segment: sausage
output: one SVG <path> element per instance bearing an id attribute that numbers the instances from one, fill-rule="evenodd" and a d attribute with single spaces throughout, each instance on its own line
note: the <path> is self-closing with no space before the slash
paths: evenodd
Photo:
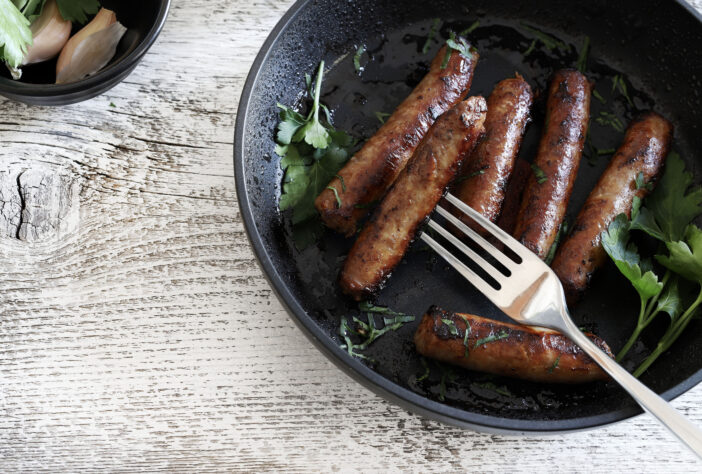
<path id="1" fill-rule="evenodd" d="M 466 163 L 465 170 L 462 174 L 462 181 L 457 185 L 453 195 L 494 223 L 499 216 L 505 196 L 507 186 L 529 117 L 529 113 L 533 98 L 530 86 L 518 73 L 515 78 L 506 79 L 498 83 L 487 100 L 488 110 L 485 125 L 485 134 Z M 472 225 L 472 221 L 463 213 L 456 213 L 468 225 Z"/>
<path id="2" fill-rule="evenodd" d="M 347 236 L 353 235 L 357 229 L 357 222 L 366 215 L 372 203 L 380 200 L 405 166 L 423 137 L 438 117 L 462 100 L 470 88 L 475 67 L 479 56 L 476 49 L 471 48 L 471 57 L 465 57 L 456 51 L 452 51 L 446 67 L 441 68 L 447 50 L 445 45 L 433 60 L 428 73 L 409 96 L 401 103 L 385 123 L 347 163 L 328 185 L 336 189 L 341 199 L 340 205 L 331 189 L 324 189 L 314 202 L 325 225 Z"/>
<path id="3" fill-rule="evenodd" d="M 522 158 L 518 158 L 514 164 L 514 168 L 507 187 L 502 207 L 501 213 L 497 221 L 497 225 L 503 230 L 511 235 L 515 228 L 524 189 L 528 178 L 531 172 L 530 164 Z"/>
<path id="4" fill-rule="evenodd" d="M 639 173 L 643 173 L 644 182 L 654 184 L 663 166 L 671 145 L 673 130 L 673 125 L 657 113 L 649 112 L 638 117 L 629 125 L 624 140 L 588 197 L 578 215 L 574 226 L 569 236 L 560 246 L 552 264 L 552 268 L 562 282 L 568 302 L 572 304 L 576 302 L 588 286 L 591 275 L 606 261 L 606 253 L 601 244 L 601 234 L 621 212 L 630 216 L 634 197 L 643 198 L 648 192 L 647 186 L 637 189 L 635 181 Z"/>
<path id="5" fill-rule="evenodd" d="M 608 379 L 606 373 L 572 341 L 560 333 L 546 329 L 505 323 L 469 314 L 447 312 L 433 305 L 423 317 L 414 336 L 414 341 L 417 351 L 424 356 L 473 370 L 538 382 L 566 383 L 573 384 Z M 601 350 L 613 357 L 611 350 L 603 340 L 593 334 L 585 333 Z"/>
<path id="6" fill-rule="evenodd" d="M 484 129 L 487 106 L 483 97 L 471 97 L 441 116 L 430 130 L 399 177 L 363 229 L 345 261 L 340 277 L 340 286 L 344 292 L 357 300 L 373 295 L 379 288 L 402 258 L 420 226 L 434 209 L 450 183 L 457 176 L 460 166 L 473 149 Z"/>
<path id="7" fill-rule="evenodd" d="M 513 235 L 519 241 L 542 259 L 546 257 L 555 239 L 569 200 L 580 163 L 589 120 L 590 99 L 592 86 L 586 77 L 577 70 L 568 69 L 555 72 L 548 93 L 546 122 L 536 157 L 532 166 L 533 170 L 528 180 Z"/>

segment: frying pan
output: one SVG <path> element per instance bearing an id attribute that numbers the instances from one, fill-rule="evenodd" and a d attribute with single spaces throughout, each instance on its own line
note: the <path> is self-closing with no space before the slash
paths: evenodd
<path id="1" fill-rule="evenodd" d="M 255 61 L 243 91 L 236 124 L 234 159 L 238 202 L 251 244 L 271 285 L 297 325 L 330 360 L 370 390 L 410 410 L 444 422 L 488 432 L 535 433 L 581 430 L 619 421 L 640 413 L 638 406 L 613 382 L 568 386 L 543 385 L 444 367 L 430 362 L 428 378 L 411 338 L 422 314 L 431 304 L 502 320 L 507 319 L 445 263 L 415 242 L 375 302 L 417 317 L 414 322 L 384 336 L 365 351 L 376 363 L 352 357 L 340 347 L 338 332 L 340 317 L 360 314 L 356 305 L 340 293 L 335 282 L 342 262 L 353 241 L 327 232 L 316 244 L 298 249 L 288 214 L 277 211 L 282 175 L 274 148 L 274 131 L 278 120 L 275 102 L 304 108 L 305 73 L 313 74 L 321 59 L 331 66 L 325 76 L 322 101 L 332 109 L 334 125 L 364 141 L 380 126 L 374 112 L 391 112 L 419 81 L 450 30 L 460 31 L 479 20 L 469 38 L 482 54 L 470 94 L 488 95 L 497 82 L 519 71 L 536 90 L 544 90 L 554 69 L 574 66 L 586 37 L 592 41 L 586 71 L 604 100 L 593 100 L 591 135 L 596 148 L 616 148 L 624 135 L 610 126 L 593 120 L 603 111 L 617 114 L 625 124 L 639 111 L 654 109 L 676 124 L 674 146 L 700 182 L 698 152 L 702 147 L 700 91 L 702 87 L 702 17 L 682 1 L 603 1 L 575 2 L 560 0 L 521 2 L 504 0 L 375 2 L 370 0 L 297 2 L 273 30 Z M 575 321 L 602 336 L 617 351 L 634 328 L 639 299 L 612 264 L 599 271 L 585 300 L 572 311 Z M 702 334 L 700 322 L 693 322 L 676 344 L 643 375 L 642 381 L 670 401 L 702 380 Z M 607 157 L 593 153 L 582 163 L 568 211 L 571 221 L 607 164 Z M 544 95 L 536 103 L 520 154 L 530 162 L 535 152 L 544 118 Z M 666 324 L 662 318 L 648 330 L 627 362 L 631 368 L 647 355 Z M 566 47 L 548 49 L 531 27 L 562 40 Z M 426 55 L 421 52 L 435 18 L 439 18 L 440 28 Z M 351 58 L 361 44 L 369 51 L 361 58 L 364 70 L 358 75 Z M 616 76 L 624 77 L 630 101 L 611 83 Z M 524 55 L 535 38 L 535 49 Z"/>

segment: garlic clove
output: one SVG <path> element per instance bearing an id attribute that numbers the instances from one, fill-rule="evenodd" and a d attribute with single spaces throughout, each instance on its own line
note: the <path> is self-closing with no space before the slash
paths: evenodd
<path id="1" fill-rule="evenodd" d="M 72 62 L 76 48 L 92 35 L 111 26 L 117 22 L 116 15 L 113 11 L 101 8 L 94 18 L 85 26 L 72 37 L 69 40 L 64 47 L 59 56 L 56 68 L 57 77 L 61 75 L 61 71 Z"/>
<path id="2" fill-rule="evenodd" d="M 114 56 L 120 40 L 127 30 L 121 23 L 116 22 L 85 37 L 73 48 L 70 56 L 66 56 L 62 69 L 58 70 L 56 84 L 64 84 L 78 81 L 101 70 Z M 59 61 L 63 58 L 68 45 L 61 54 Z"/>
<path id="3" fill-rule="evenodd" d="M 27 65 L 46 61 L 55 57 L 63 48 L 69 39 L 72 27 L 71 21 L 64 20 L 59 11 L 56 0 L 48 0 L 44 6 L 41 15 L 31 24 L 30 28 L 33 38 L 33 43 L 29 48 L 21 65 Z"/>

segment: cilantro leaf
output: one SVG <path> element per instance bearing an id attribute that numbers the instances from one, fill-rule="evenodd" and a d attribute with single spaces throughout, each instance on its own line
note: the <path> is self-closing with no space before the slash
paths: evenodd
<path id="1" fill-rule="evenodd" d="M 671 152 L 668 157 L 664 173 L 658 186 L 646 199 L 645 204 L 633 218 L 631 228 L 641 230 L 664 242 L 677 242 L 682 240 L 689 223 L 702 213 L 702 188 L 696 186 L 688 191 L 693 181 L 692 174 L 686 171 L 684 162 L 677 153 Z"/>
<path id="2" fill-rule="evenodd" d="M 661 312 L 665 312 L 670 316 L 671 320 L 675 320 L 679 316 L 682 311 L 682 301 L 679 292 L 679 287 L 677 283 L 677 279 L 673 279 L 670 284 L 666 285 L 664 290 L 656 303 L 656 307 L 652 314 L 656 314 Z"/>
<path id="3" fill-rule="evenodd" d="M 62 17 L 66 20 L 77 23 L 82 24 L 86 23 L 88 19 L 88 15 L 94 15 L 100 10 L 100 2 L 97 0 L 57 0 L 57 6 Z"/>
<path id="4" fill-rule="evenodd" d="M 4 60 L 11 68 L 18 68 L 21 64 L 27 52 L 27 48 L 32 45 L 32 34 L 29 27 L 30 22 L 10 0 L 0 0 L 0 60 Z"/>
<path id="5" fill-rule="evenodd" d="M 636 245 L 629 242 L 629 222 L 625 214 L 620 214 L 609 226 L 607 230 L 602 233 L 602 244 L 606 252 L 614 261 L 620 271 L 632 284 L 644 302 L 662 291 L 663 285 L 652 270 L 647 270 L 639 255 Z"/>
<path id="6" fill-rule="evenodd" d="M 671 242 L 667 242 L 666 245 L 670 254 L 669 256 L 656 256 L 657 261 L 669 269 L 689 280 L 695 282 L 702 284 L 702 231 L 696 225 L 690 225 L 687 230 L 685 237 L 685 241 Z"/>

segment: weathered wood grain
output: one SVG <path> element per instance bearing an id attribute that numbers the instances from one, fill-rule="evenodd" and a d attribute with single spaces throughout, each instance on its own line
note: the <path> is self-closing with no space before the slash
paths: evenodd
<path id="1" fill-rule="evenodd" d="M 248 69 L 265 37 L 292 0 L 217 3 L 203 0 L 177 0 L 162 36 L 134 73 L 111 92 L 84 103 L 62 108 L 26 107 L 0 98 L 0 400 L 0 471 L 168 471 L 351 471 L 612 472 L 700 472 L 694 458 L 647 416 L 601 430 L 564 436 L 523 438 L 486 435 L 449 427 L 411 415 L 368 392 L 329 363 L 297 330 L 273 295 L 251 253 L 238 214 L 233 183 L 232 142 L 236 106 Z M 702 387 L 696 387 L 673 404 L 702 426 Z"/>

